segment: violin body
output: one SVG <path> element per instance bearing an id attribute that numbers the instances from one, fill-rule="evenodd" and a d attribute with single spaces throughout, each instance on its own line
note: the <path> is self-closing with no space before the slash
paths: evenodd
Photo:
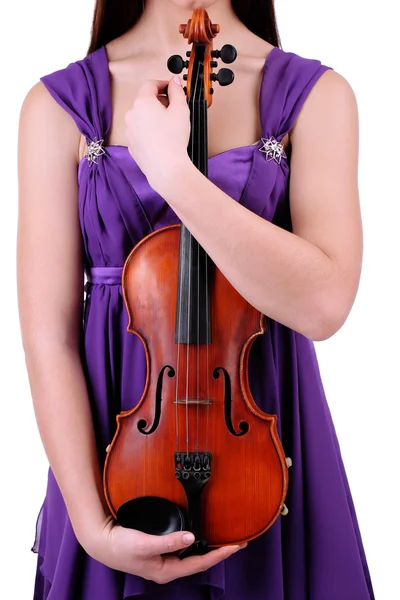
<path id="1" fill-rule="evenodd" d="M 251 395 L 247 373 L 250 348 L 256 337 L 265 331 L 264 317 L 237 292 L 218 269 L 214 268 L 211 293 L 212 316 L 211 321 L 213 344 L 185 345 L 181 348 L 178 365 L 174 330 L 177 299 L 180 225 L 174 225 L 154 232 L 141 241 L 133 250 L 126 261 L 123 273 L 124 302 L 130 307 L 128 331 L 139 336 L 145 346 L 147 375 L 144 393 L 139 403 L 132 410 L 118 414 L 116 434 L 107 454 L 105 467 L 106 497 L 115 517 L 119 508 L 133 498 L 148 497 L 164 497 L 188 513 L 188 502 L 184 487 L 176 476 L 175 452 L 186 453 L 187 435 L 197 443 L 189 445 L 192 451 L 204 452 L 211 451 L 211 475 L 201 493 L 200 534 L 212 546 L 245 542 L 259 535 L 271 526 L 281 512 L 288 483 L 285 457 L 276 429 L 277 416 L 261 412 Z M 176 373 L 186 373 L 188 365 L 191 373 L 198 374 L 187 381 L 184 376 L 176 381 Z M 162 397 L 157 407 L 158 386 L 162 388 Z M 173 369 L 175 376 L 168 376 L 166 365 Z M 139 430 L 151 431 L 147 435 Z"/>
<path id="2" fill-rule="evenodd" d="M 249 353 L 254 340 L 266 330 L 265 317 L 245 300 L 229 282 L 183 224 L 160 229 L 150 234 L 134 247 L 125 262 L 122 277 L 122 289 L 129 320 L 127 332 L 138 336 L 144 345 L 147 373 L 143 396 L 135 407 L 118 415 L 116 432 L 108 449 L 104 469 L 104 489 L 106 500 L 115 519 L 123 526 L 158 535 L 189 529 L 196 535 L 192 553 L 203 553 L 210 547 L 244 543 L 262 534 L 287 510 L 284 502 L 288 487 L 288 468 L 291 459 L 286 459 L 277 430 L 277 416 L 264 413 L 256 404 L 251 394 L 248 376 Z M 216 56 L 229 63 L 237 57 L 234 46 L 226 45 L 219 51 L 212 50 L 212 39 L 219 31 L 219 25 L 212 25 L 204 9 L 196 9 L 187 25 L 181 25 L 180 30 L 194 45 L 188 62 L 176 55 L 169 59 L 170 70 L 179 73 L 186 64 L 190 75 L 187 88 L 191 118 L 191 130 L 188 153 L 194 164 L 207 177 L 207 109 L 212 99 L 211 80 L 226 86 L 234 80 L 231 69 L 221 69 L 217 75 L 212 74 Z"/>

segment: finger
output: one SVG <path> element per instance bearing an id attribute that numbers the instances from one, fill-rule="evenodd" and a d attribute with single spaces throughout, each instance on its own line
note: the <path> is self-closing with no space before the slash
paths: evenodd
<path id="1" fill-rule="evenodd" d="M 169 82 L 168 80 L 159 80 L 149 79 L 143 84 L 138 92 L 137 97 L 139 96 L 148 98 L 151 97 L 156 97 L 160 95 L 165 93 L 168 86 Z"/>
<path id="2" fill-rule="evenodd" d="M 177 578 L 191 575 L 208 569 L 222 561 L 241 549 L 241 546 L 226 546 L 212 551 L 202 556 L 194 556 L 183 559 L 179 559 L 178 557 L 169 556 L 164 558 L 164 565 L 161 571 L 158 575 L 162 582 L 167 582 Z"/>
<path id="3" fill-rule="evenodd" d="M 186 95 L 183 89 L 183 80 L 179 76 L 175 75 L 169 82 L 168 87 L 168 91 L 169 105 L 179 104 L 183 104 L 187 105 Z"/>
<path id="4" fill-rule="evenodd" d="M 142 534 L 138 544 L 138 552 L 143 556 L 154 556 L 163 554 L 176 552 L 190 546 L 194 541 L 194 535 L 186 530 L 182 532 L 177 532 L 162 536 L 157 536 L 145 534 Z"/>

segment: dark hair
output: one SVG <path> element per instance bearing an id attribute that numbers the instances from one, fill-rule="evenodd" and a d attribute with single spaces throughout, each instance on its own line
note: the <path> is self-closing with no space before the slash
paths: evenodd
<path id="1" fill-rule="evenodd" d="M 143 12 L 145 0 L 96 0 L 91 33 L 91 39 L 88 54 L 94 51 L 125 33 L 133 27 Z M 232 6 L 236 14 L 246 27 L 256 35 L 273 45 L 281 47 L 280 39 L 276 21 L 274 0 L 232 0 Z"/>

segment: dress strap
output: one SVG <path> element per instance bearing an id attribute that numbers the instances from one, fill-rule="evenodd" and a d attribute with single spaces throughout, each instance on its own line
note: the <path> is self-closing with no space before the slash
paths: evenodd
<path id="1" fill-rule="evenodd" d="M 254 213 L 290 231 L 292 230 L 289 201 L 290 153 L 285 154 L 282 141 L 292 127 L 313 86 L 321 75 L 329 68 L 318 60 L 310 59 L 276 48 L 267 58 L 260 96 L 260 117 L 262 129 L 262 145 L 254 153 L 251 173 L 240 201 L 244 205 L 249 206 Z M 287 187 L 286 200 L 282 202 L 280 183 L 283 177 Z"/>
<path id="2" fill-rule="evenodd" d="M 282 140 L 294 125 L 304 103 L 314 85 L 323 73 L 332 68 L 322 64 L 320 60 L 305 58 L 297 54 L 279 49 L 267 61 L 265 67 L 266 71 L 263 81 L 263 86 L 261 99 L 260 114 L 264 138 L 274 137 L 278 141 Z"/>
<path id="3" fill-rule="evenodd" d="M 110 76 L 104 46 L 100 48 L 78 61 L 70 63 L 67 67 L 41 77 L 40 81 L 45 85 L 51 95 L 73 118 L 79 130 L 86 138 L 88 145 L 92 142 L 106 139 L 111 123 L 111 103 Z"/>

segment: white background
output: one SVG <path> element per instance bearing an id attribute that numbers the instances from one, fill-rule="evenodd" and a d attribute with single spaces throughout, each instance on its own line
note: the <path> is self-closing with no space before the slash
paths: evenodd
<path id="1" fill-rule="evenodd" d="M 398 542 L 399 534 L 398 484 L 399 392 L 398 374 L 400 369 L 399 286 L 399 154 L 398 150 L 400 98 L 397 91 L 399 83 L 398 21 L 395 17 L 396 1 L 384 0 L 378 3 L 368 0 L 336 0 L 330 3 L 319 0 L 277 0 L 278 23 L 284 50 L 319 59 L 346 77 L 355 91 L 358 100 L 361 134 L 359 181 L 364 229 L 364 263 L 359 293 L 347 322 L 333 338 L 316 344 L 324 386 L 333 416 L 355 504 L 377 600 L 393 600 L 400 597 L 398 579 L 399 559 Z M 27 92 L 41 76 L 67 66 L 71 62 L 84 57 L 88 48 L 93 2 L 45 0 L 6 2 L 0 0 L 2 34 L 0 38 L 1 76 L 1 139 L 0 150 L 1 200 L 0 238 L 2 261 L 1 290 L 0 430 L 2 443 L 0 508 L 2 517 L 1 538 L 2 555 L 0 585 L 0 598 L 31 599 L 36 558 L 30 551 L 34 536 L 35 520 L 44 495 L 47 472 L 47 462 L 35 424 L 19 331 L 16 290 L 15 259 L 17 213 L 17 182 L 16 159 L 19 110 Z M 55 138 L 49 144 L 63 143 Z"/>

